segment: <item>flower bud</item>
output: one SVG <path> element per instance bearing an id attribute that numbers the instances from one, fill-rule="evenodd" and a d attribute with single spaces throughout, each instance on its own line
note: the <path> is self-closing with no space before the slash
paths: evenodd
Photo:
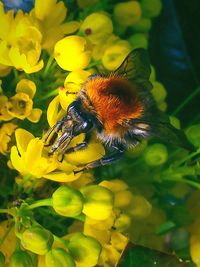
<path id="1" fill-rule="evenodd" d="M 193 125 L 189 127 L 186 131 L 186 134 L 190 142 L 196 147 L 200 147 L 200 124 L 195 124 L 197 125 Z"/>
<path id="2" fill-rule="evenodd" d="M 10 267 L 32 267 L 34 266 L 30 255 L 26 252 L 24 251 L 18 250 L 14 252 L 11 257 L 10 262 Z"/>
<path id="3" fill-rule="evenodd" d="M 91 186 L 86 186 L 81 189 L 81 191 L 85 199 L 85 201 L 83 211 L 84 214 L 93 219 L 99 220 L 103 220 L 109 217 L 112 211 L 113 207 L 114 197 L 112 192 L 108 189 L 102 186 L 96 185 L 89 185 Z"/>
<path id="4" fill-rule="evenodd" d="M 70 240 L 68 247 L 69 250 L 71 254 L 77 263 L 81 265 L 79 266 L 88 266 L 86 267 L 96 266 L 98 261 L 101 250 L 101 246 L 99 242 L 95 239 L 93 237 L 87 236 L 81 233 L 75 233 Z"/>
<path id="5" fill-rule="evenodd" d="M 111 45 L 107 46 L 102 57 L 102 63 L 105 68 L 110 71 L 116 70 L 121 64 L 126 57 L 131 51 L 132 50 L 130 45 L 128 41 L 124 40 L 120 40 Z"/>
<path id="6" fill-rule="evenodd" d="M 130 26 L 135 24 L 140 19 L 141 15 L 141 10 L 140 3 L 136 1 L 127 1 L 129 2 L 121 3 L 117 3 L 114 8 L 114 17 L 118 24 L 126 26 Z"/>
<path id="7" fill-rule="evenodd" d="M 144 159 L 147 165 L 152 166 L 158 166 L 163 164 L 167 161 L 168 157 L 168 152 L 166 146 L 162 144 L 157 144 L 159 143 L 148 146 L 144 153 Z"/>
<path id="8" fill-rule="evenodd" d="M 132 26 L 132 28 L 134 31 L 135 32 L 143 33 L 148 32 L 149 32 L 152 26 L 152 22 L 151 19 L 143 17 L 143 18 L 140 19 L 137 23 Z"/>
<path id="9" fill-rule="evenodd" d="M 162 6 L 162 4 L 161 0 L 141 0 L 142 13 L 144 17 L 147 17 L 152 18 L 158 16 L 160 14 Z"/>
<path id="10" fill-rule="evenodd" d="M 87 16 L 83 22 L 80 28 L 80 32 L 86 36 L 90 41 L 93 44 L 97 44 L 100 42 L 104 42 L 109 38 L 113 31 L 113 26 L 111 18 L 109 18 L 109 16 L 103 13 L 99 12 L 95 12 Z"/>
<path id="11" fill-rule="evenodd" d="M 173 116 L 170 116 L 170 118 L 169 116 L 170 122 L 175 128 L 180 129 L 181 128 L 180 121 L 177 117 Z"/>
<path id="12" fill-rule="evenodd" d="M 64 38 L 60 40 L 55 44 L 54 51 L 54 56 L 57 63 L 62 69 L 70 71 L 73 71 L 85 68 L 89 64 L 91 57 L 91 53 L 87 48 L 87 41 L 82 37 L 74 35 L 72 35 Z"/>
<path id="13" fill-rule="evenodd" d="M 5 262 L 5 258 L 4 254 L 0 251 L 0 267 L 4 267 Z"/>
<path id="14" fill-rule="evenodd" d="M 114 226 L 117 230 L 119 232 L 123 232 L 127 230 L 130 226 L 131 224 L 131 220 L 130 216 L 124 213 L 121 213 L 119 217 L 115 220 Z"/>
<path id="15" fill-rule="evenodd" d="M 53 203 L 53 207 L 57 213 L 63 216 L 74 217 L 74 216 L 78 216 L 82 211 L 83 207 L 83 203 L 84 199 L 81 193 L 77 190 L 68 186 L 61 186 L 53 193 L 52 197 Z"/>
<path id="16" fill-rule="evenodd" d="M 164 86 L 160 82 L 154 81 L 152 82 L 153 88 L 151 91 L 152 94 L 157 103 L 164 101 L 167 95 L 167 92 Z"/>
<path id="17" fill-rule="evenodd" d="M 132 202 L 130 206 L 128 211 L 134 218 L 139 219 L 143 219 L 149 216 L 151 212 L 152 208 L 151 204 L 142 196 L 140 195 L 133 195 L 132 198 Z"/>
<path id="18" fill-rule="evenodd" d="M 36 254 L 41 255 L 43 255 L 47 253 L 51 247 L 54 239 L 53 240 L 53 236 L 51 232 L 39 226 L 33 226 L 28 229 L 24 231 L 22 235 L 21 242 L 24 248 L 31 251 Z"/>
<path id="19" fill-rule="evenodd" d="M 64 249 L 60 248 L 52 248 L 45 256 L 45 260 L 46 266 L 51 267 L 74 267 L 76 266 L 74 261 L 73 259 Z"/>
<path id="20" fill-rule="evenodd" d="M 147 49 L 148 47 L 148 40 L 145 34 L 141 33 L 136 33 L 132 35 L 128 38 L 128 40 L 132 47 L 132 49 L 140 48 L 144 48 Z"/>

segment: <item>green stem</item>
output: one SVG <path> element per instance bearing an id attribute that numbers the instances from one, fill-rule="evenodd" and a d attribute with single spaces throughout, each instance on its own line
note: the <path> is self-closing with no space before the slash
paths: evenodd
<path id="1" fill-rule="evenodd" d="M 58 94 L 58 88 L 56 88 L 56 89 L 51 91 L 47 94 L 44 96 L 40 98 L 40 102 L 49 98 Z"/>
<path id="2" fill-rule="evenodd" d="M 13 67 L 13 71 L 16 82 L 20 81 L 19 80 L 19 76 L 18 71 L 14 68 Z"/>
<path id="3" fill-rule="evenodd" d="M 191 101 L 199 92 L 200 94 L 200 86 L 198 86 L 194 91 L 194 92 L 189 95 L 177 108 L 172 114 L 172 115 L 176 115 Z"/>
<path id="4" fill-rule="evenodd" d="M 181 165 L 192 158 L 199 154 L 200 154 L 200 149 L 198 149 L 198 150 L 188 155 L 173 165 L 176 166 L 180 166 Z"/>
<path id="5" fill-rule="evenodd" d="M 102 60 L 96 60 L 98 61 L 94 61 L 90 63 L 86 69 L 89 69 L 98 65 L 100 65 L 101 61 Z"/>
<path id="6" fill-rule="evenodd" d="M 11 215 L 14 216 L 13 212 L 9 209 L 0 209 L 0 213 L 6 213 Z"/>
<path id="7" fill-rule="evenodd" d="M 81 220 L 79 221 L 85 222 L 85 217 L 87 217 L 83 214 L 81 214 L 72 218 L 79 220 Z"/>
<path id="8" fill-rule="evenodd" d="M 61 243 L 66 247 L 68 247 L 69 241 L 67 240 L 65 240 L 55 235 L 53 235 L 55 241 L 59 241 L 57 242 Z"/>
<path id="9" fill-rule="evenodd" d="M 52 198 L 49 198 L 45 199 L 36 201 L 32 204 L 27 207 L 28 210 L 30 210 L 34 209 L 38 207 L 45 206 L 52 206 Z"/>
<path id="10" fill-rule="evenodd" d="M 181 182 L 186 183 L 198 189 L 200 189 L 200 184 L 195 182 L 196 181 L 192 181 L 185 178 L 181 178 L 183 179 L 177 181 Z"/>
<path id="11" fill-rule="evenodd" d="M 7 230 L 4 235 L 0 240 L 0 248 L 6 238 L 10 232 L 12 228 L 14 225 L 14 223 L 12 222 Z"/>
<path id="12" fill-rule="evenodd" d="M 18 190 L 21 191 L 23 187 L 23 185 L 29 181 L 32 177 L 32 176 L 33 175 L 29 174 L 27 175 L 26 175 L 18 185 Z"/>
<path id="13" fill-rule="evenodd" d="M 47 62 L 46 67 L 45 67 L 43 76 L 46 77 L 52 63 L 54 59 L 55 58 L 51 55 L 50 57 L 49 55 L 49 58 Z"/>

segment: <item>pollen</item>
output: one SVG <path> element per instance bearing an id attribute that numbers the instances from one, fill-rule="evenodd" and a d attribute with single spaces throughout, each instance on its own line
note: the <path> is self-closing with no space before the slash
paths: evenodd
<path id="1" fill-rule="evenodd" d="M 97 76 L 96 78 L 88 81 L 86 85 L 86 91 L 89 98 L 96 112 L 98 118 L 103 125 L 107 133 L 116 133 L 117 130 L 122 134 L 125 130 L 122 125 L 123 121 L 127 120 L 141 117 L 143 110 L 143 106 L 139 99 L 137 88 L 131 82 L 126 79 L 122 77 L 116 76 L 105 77 Z"/>

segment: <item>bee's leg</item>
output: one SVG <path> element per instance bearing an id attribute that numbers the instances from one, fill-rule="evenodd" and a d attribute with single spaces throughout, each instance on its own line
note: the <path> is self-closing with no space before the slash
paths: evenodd
<path id="1" fill-rule="evenodd" d="M 121 158 L 124 154 L 125 153 L 125 149 L 121 148 L 120 148 L 113 146 L 112 148 L 116 150 L 116 152 L 110 155 L 102 157 L 101 159 L 97 160 L 87 164 L 84 168 L 78 171 L 75 171 L 75 173 L 76 173 L 86 170 L 92 169 L 98 167 L 107 165 L 111 164 L 116 161 L 120 159 L 121 159 Z"/>
<path id="2" fill-rule="evenodd" d="M 66 154 L 71 153 L 76 151 L 81 150 L 87 147 L 89 141 L 91 136 L 91 132 L 87 132 L 85 136 L 85 138 L 83 142 L 79 144 L 77 144 L 77 145 L 66 150 L 64 154 Z"/>

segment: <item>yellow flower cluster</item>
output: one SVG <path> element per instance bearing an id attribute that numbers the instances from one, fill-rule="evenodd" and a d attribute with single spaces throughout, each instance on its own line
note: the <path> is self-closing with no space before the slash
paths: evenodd
<path id="1" fill-rule="evenodd" d="M 16 90 L 16 94 L 13 96 L 9 98 L 3 95 L 0 95 L 0 119 L 4 121 L 8 121 L 14 118 L 19 118 L 17 119 L 23 120 L 26 118 L 32 122 L 36 123 L 37 122 L 38 122 L 41 116 L 42 112 L 42 110 L 35 108 L 33 108 L 33 100 L 32 100 L 36 92 L 36 87 L 35 83 L 31 81 L 26 79 L 22 79 L 17 83 Z"/>
<path id="2" fill-rule="evenodd" d="M 19 173 L 18 178 L 14 176 L 18 191 L 24 190 L 28 193 L 34 191 L 39 194 L 43 191 L 41 203 L 42 207 L 46 200 L 51 208 L 51 212 L 67 217 L 74 221 L 68 229 L 68 234 L 61 238 L 56 237 L 51 231 L 46 229 L 35 221 L 33 208 L 40 207 L 39 200 L 30 199 L 24 200 L 18 206 L 8 210 L 11 216 L 11 223 L 15 224 L 15 231 L 11 229 L 1 247 L 2 252 L 6 259 L 6 263 L 14 267 L 24 264 L 28 266 L 49 267 L 53 266 L 84 267 L 100 266 L 105 267 L 116 266 L 123 251 L 130 239 L 137 241 L 143 239 L 142 230 L 152 241 L 155 236 L 156 223 L 164 223 L 165 217 L 161 211 L 154 208 L 144 196 L 119 179 L 104 181 L 96 183 L 93 174 L 89 172 L 78 172 L 85 164 L 102 158 L 105 154 L 105 150 L 102 144 L 93 135 L 86 149 L 64 154 L 62 161 L 56 152 L 50 156 L 48 144 L 44 144 L 43 128 L 51 127 L 65 114 L 68 107 L 76 98 L 89 76 L 98 72 L 115 70 L 135 47 L 148 47 L 148 32 L 151 27 L 151 19 L 159 10 L 159 5 L 156 12 L 149 7 L 147 1 L 128 1 L 114 4 L 112 15 L 95 7 L 93 12 L 88 12 L 94 4 L 99 5 L 97 0 L 78 0 L 76 4 L 82 9 L 83 14 L 76 18 L 76 11 L 71 10 L 68 17 L 68 10 L 63 1 L 53 0 L 41 1 L 35 0 L 34 8 L 28 13 L 23 13 L 20 9 L 14 14 L 13 9 L 6 13 L 2 3 L 0 3 L 0 25 L 4 25 L 0 30 L 0 75 L 3 81 L 3 90 L 0 86 L 0 119 L 2 123 L 0 127 L 0 153 L 11 157 L 8 166 Z M 155 72 L 152 66 L 151 80 L 153 84 L 152 92 L 160 109 L 166 110 L 166 91 L 162 84 L 156 81 Z M 85 134 L 80 134 L 71 141 L 69 149 L 84 141 Z M 132 158 L 145 149 L 147 142 L 129 154 Z M 5 236 L 7 220 L 0 224 L 0 235 Z M 47 180 L 63 184 L 52 194 L 55 185 Z M 123 38 L 129 30 L 134 33 L 125 40 Z M 21 250 L 15 250 L 14 242 L 20 243 Z M 34 187 L 39 180 L 41 192 Z M 153 158 L 146 152 L 146 162 Z M 50 186 L 46 192 L 42 181 Z M 38 264 L 33 264 L 34 256 L 38 260 Z M 87 12 L 84 13 L 84 7 L 88 7 Z M 44 200 L 50 193 L 52 197 Z M 160 238 L 157 243 L 161 249 Z M 42 113 L 48 118 L 43 118 Z M 149 243 L 145 239 L 144 244 Z"/>
<path id="3" fill-rule="evenodd" d="M 4 8 L 2 3 L 0 3 L 0 25 L 2 25 L 0 32 L 0 76 L 7 75 L 12 67 L 15 67 L 17 70 L 29 73 L 37 72 L 43 68 L 44 62 L 40 59 L 42 48 L 52 52 L 55 43 L 66 34 L 72 33 L 78 29 L 80 23 L 73 21 L 67 23 L 63 23 L 66 17 L 67 9 L 62 1 L 57 3 L 57 0 L 48 0 L 43 3 L 39 0 L 35 0 L 35 7 L 29 14 L 23 13 L 20 9 L 15 16 L 13 9 L 5 13 Z"/>

